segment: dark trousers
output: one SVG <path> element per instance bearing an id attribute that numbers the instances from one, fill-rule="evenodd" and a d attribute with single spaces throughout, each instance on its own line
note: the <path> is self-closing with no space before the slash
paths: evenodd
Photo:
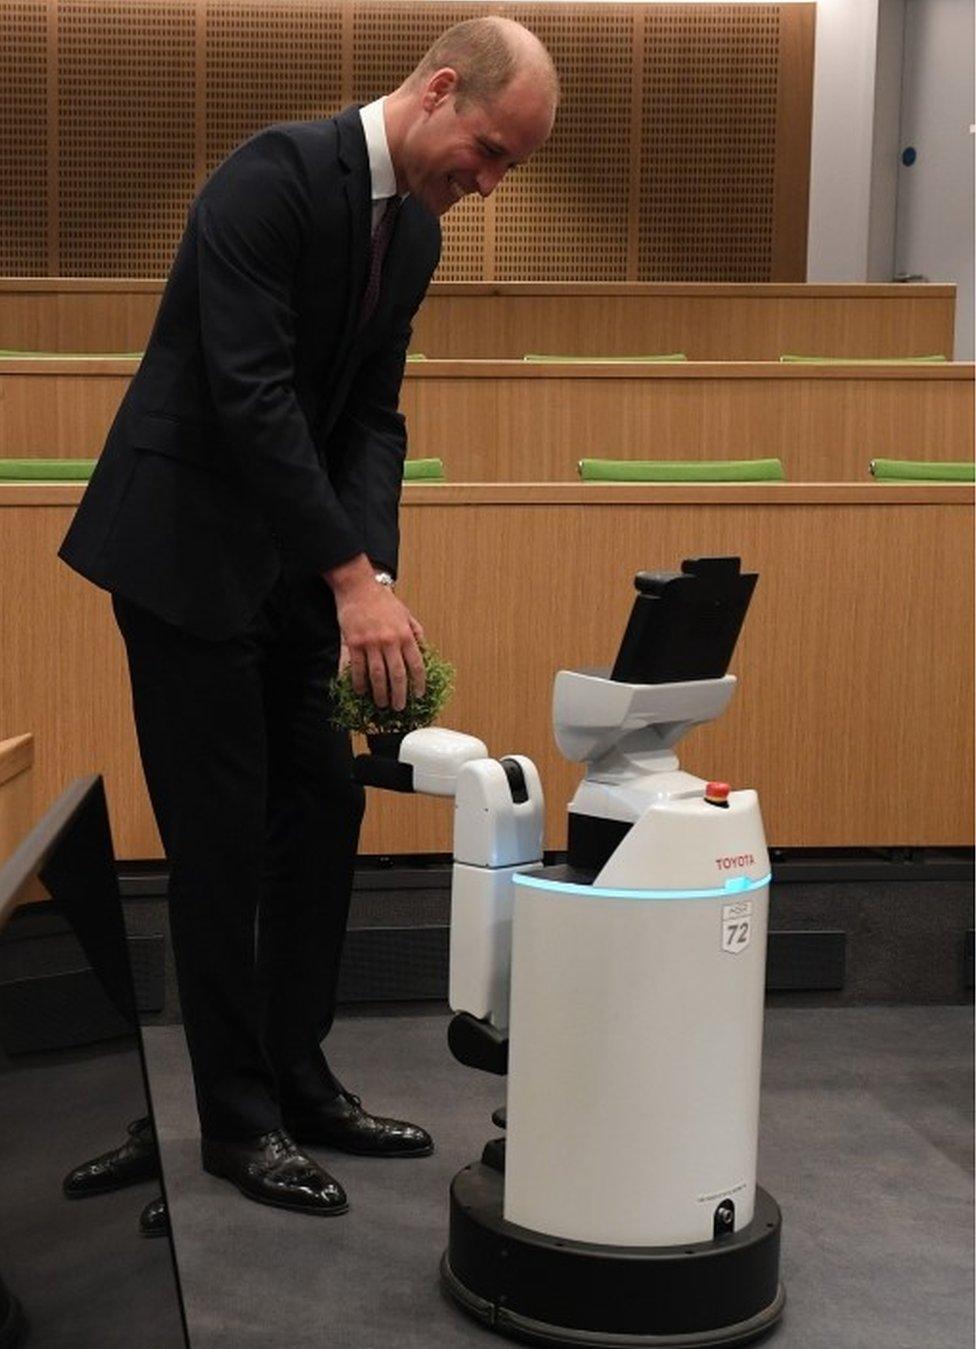
<path id="1" fill-rule="evenodd" d="M 319 577 L 282 578 L 246 632 L 229 640 L 210 641 L 188 634 L 115 595 L 112 605 L 127 648 L 137 733 L 146 780 L 170 869 L 169 904 L 172 943 L 202 1132 L 212 1138 L 241 1138 L 280 1127 L 283 1110 L 333 1098 L 338 1088 L 319 1045 L 332 1023 L 364 795 L 353 779 L 350 737 L 331 728 L 328 683 L 338 664 L 339 636 L 331 590 Z"/>

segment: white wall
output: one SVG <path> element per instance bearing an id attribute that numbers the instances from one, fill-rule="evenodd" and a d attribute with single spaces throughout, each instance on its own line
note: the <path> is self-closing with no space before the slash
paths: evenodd
<path id="1" fill-rule="evenodd" d="M 868 265 L 878 13 L 878 0 L 817 0 L 807 274 L 810 282 L 865 281 Z"/>
<path id="2" fill-rule="evenodd" d="M 868 250 L 866 280 L 889 283 L 895 276 L 895 247 L 898 176 L 901 148 L 900 132 L 906 0 L 879 0 L 872 164 Z"/>
<path id="3" fill-rule="evenodd" d="M 807 279 L 812 282 L 880 281 L 917 274 L 933 282 L 954 282 L 957 287 L 955 358 L 974 359 L 974 141 L 969 127 L 976 121 L 973 105 L 974 6 L 971 0 L 818 0 L 814 85 Z M 913 167 L 901 166 L 901 151 L 912 144 L 919 155 Z"/>
<path id="4" fill-rule="evenodd" d="M 972 0 L 907 0 L 900 140 L 902 147 L 911 145 L 917 150 L 917 160 L 910 168 L 899 164 L 895 259 L 896 273 L 924 275 L 931 282 L 955 281 L 957 288 L 955 359 L 974 359 L 974 139 L 969 127 L 976 119 L 973 106 L 973 55 L 976 30 Z"/>

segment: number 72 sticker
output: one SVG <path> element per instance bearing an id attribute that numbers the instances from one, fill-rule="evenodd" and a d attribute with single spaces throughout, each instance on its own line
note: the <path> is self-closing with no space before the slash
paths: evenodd
<path id="1" fill-rule="evenodd" d="M 722 950 L 736 955 L 750 944 L 752 924 L 752 900 L 745 900 L 723 906 L 722 919 Z"/>

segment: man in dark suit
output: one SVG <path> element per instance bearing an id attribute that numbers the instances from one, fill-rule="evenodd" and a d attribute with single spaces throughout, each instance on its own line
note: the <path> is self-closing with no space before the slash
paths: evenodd
<path id="1" fill-rule="evenodd" d="M 325 120 L 273 126 L 246 142 L 219 167 L 194 200 L 152 334 L 60 554 L 70 566 L 109 591 L 127 650 L 141 757 L 170 869 L 169 907 L 180 994 L 201 1124 L 203 1166 L 257 1200 L 320 1215 L 345 1211 L 343 1187 L 297 1146 L 310 1142 L 378 1156 L 424 1155 L 432 1150 L 430 1134 L 415 1125 L 371 1116 L 332 1073 L 319 1045 L 330 1027 L 364 797 L 352 778 L 349 738 L 331 728 L 327 684 L 346 658 L 357 690 L 398 709 L 423 683 L 419 623 L 395 594 L 398 501 L 407 440 L 398 401 L 411 323 L 440 255 L 439 216 L 470 191 L 487 197 L 509 169 L 539 148 L 550 132 L 559 94 L 555 72 L 539 40 L 508 19 L 469 20 L 441 36 L 405 83 L 381 101 Z"/>

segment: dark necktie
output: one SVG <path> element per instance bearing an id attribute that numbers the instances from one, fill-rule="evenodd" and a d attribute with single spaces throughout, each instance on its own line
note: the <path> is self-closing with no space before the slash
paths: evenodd
<path id="1" fill-rule="evenodd" d="M 394 230 L 402 199 L 398 194 L 390 198 L 373 234 L 370 249 L 368 278 L 362 301 L 358 326 L 360 330 L 364 327 L 374 312 L 379 297 L 382 266 L 386 251 Z"/>

